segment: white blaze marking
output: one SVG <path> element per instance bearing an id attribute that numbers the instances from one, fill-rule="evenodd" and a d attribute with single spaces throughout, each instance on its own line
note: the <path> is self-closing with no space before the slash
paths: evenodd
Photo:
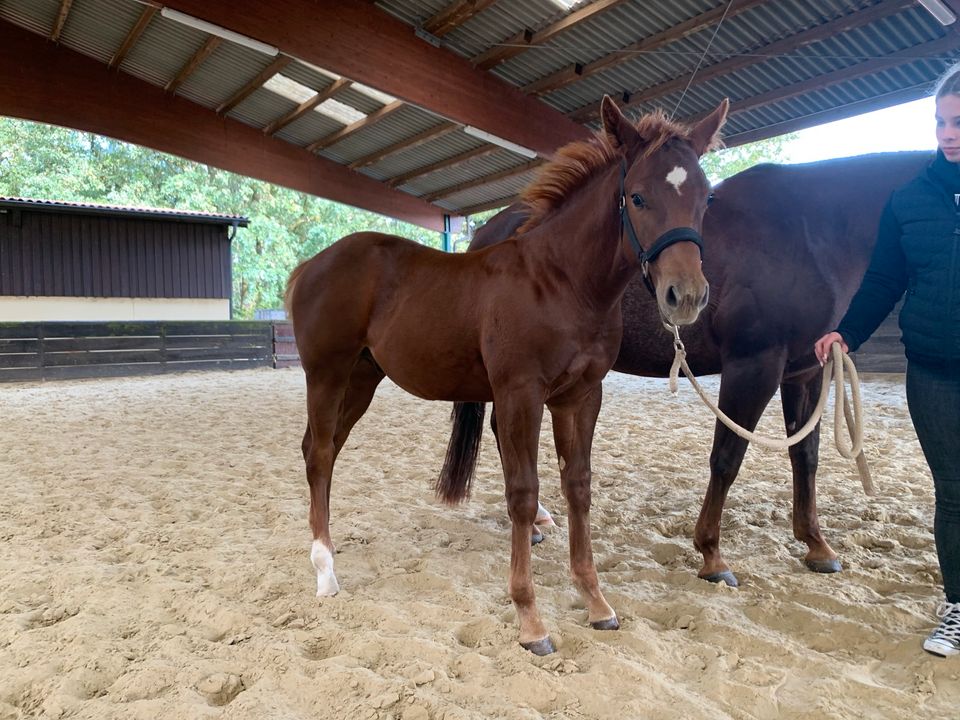
<path id="1" fill-rule="evenodd" d="M 683 167 L 675 166 L 666 177 L 667 182 L 674 186 L 675 190 L 680 194 L 680 187 L 685 181 L 687 177 L 687 172 Z"/>
<path id="2" fill-rule="evenodd" d="M 311 549 L 311 560 L 317 572 L 317 597 L 336 595 L 339 591 L 339 585 L 333 570 L 333 557 L 331 552 L 320 540 L 314 540 Z"/>

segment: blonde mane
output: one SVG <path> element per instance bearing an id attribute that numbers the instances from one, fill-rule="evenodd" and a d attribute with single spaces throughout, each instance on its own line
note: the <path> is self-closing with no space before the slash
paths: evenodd
<path id="1" fill-rule="evenodd" d="M 536 179 L 521 192 L 520 199 L 529 207 L 529 217 L 516 233 L 523 233 L 538 225 L 548 213 L 557 208 L 572 191 L 586 182 L 620 156 L 620 152 L 612 146 L 606 133 L 600 129 L 591 140 L 574 142 L 559 149 L 552 160 L 541 169 Z M 685 139 L 689 136 L 691 128 L 668 118 L 661 109 L 640 118 L 635 126 L 640 136 L 648 140 L 641 157 L 648 157 L 673 137 Z"/>

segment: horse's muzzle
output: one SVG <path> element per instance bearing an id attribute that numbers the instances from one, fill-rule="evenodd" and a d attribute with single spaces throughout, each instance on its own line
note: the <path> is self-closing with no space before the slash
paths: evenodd
<path id="1" fill-rule="evenodd" d="M 695 322 L 701 312 L 707 305 L 709 298 L 709 283 L 678 283 L 670 284 L 663 293 L 663 297 L 658 299 L 661 311 L 666 321 L 676 325 L 686 325 Z"/>

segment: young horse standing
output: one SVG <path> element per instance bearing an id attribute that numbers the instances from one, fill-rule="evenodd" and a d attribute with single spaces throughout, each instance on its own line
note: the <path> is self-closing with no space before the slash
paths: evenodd
<path id="1" fill-rule="evenodd" d="M 537 449 L 544 403 L 552 413 L 563 491 L 568 501 L 571 571 L 595 628 L 617 629 L 618 619 L 600 591 L 590 543 L 590 448 L 601 401 L 601 382 L 617 357 L 622 331 L 620 301 L 627 284 L 639 268 L 650 275 L 664 316 L 674 323 L 691 323 L 707 301 L 707 284 L 701 270 L 699 229 L 710 189 L 697 158 L 713 145 L 727 114 L 727 101 L 692 129 L 652 114 L 633 126 L 608 97 L 602 103 L 603 132 L 593 141 L 564 147 L 525 195 L 532 209 L 521 242 L 508 241 L 474 254 L 444 254 L 393 236 L 365 232 L 347 236 L 295 269 L 288 284 L 287 302 L 307 383 L 308 423 L 302 445 L 311 497 L 312 558 L 317 574 L 318 596 L 335 594 L 340 589 L 333 568 L 333 545 L 329 531 L 329 494 L 333 465 L 353 425 L 363 416 L 383 376 L 423 399 L 496 403 L 498 440 L 513 534 L 509 591 L 518 612 L 521 645 L 539 655 L 554 651 L 536 607 L 530 565 L 530 532 L 538 507 Z M 459 418 L 462 432 L 451 448 L 436 491 L 443 500 L 456 503 L 468 494 L 483 418 Z"/>

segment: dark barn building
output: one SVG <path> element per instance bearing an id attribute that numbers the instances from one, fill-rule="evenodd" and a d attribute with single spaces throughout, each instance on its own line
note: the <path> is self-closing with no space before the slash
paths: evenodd
<path id="1" fill-rule="evenodd" d="M 0 198 L 0 321 L 55 320 L 225 320 L 230 318 L 231 276 L 231 241 L 237 227 L 248 225 L 246 217 L 13 198 Z"/>

